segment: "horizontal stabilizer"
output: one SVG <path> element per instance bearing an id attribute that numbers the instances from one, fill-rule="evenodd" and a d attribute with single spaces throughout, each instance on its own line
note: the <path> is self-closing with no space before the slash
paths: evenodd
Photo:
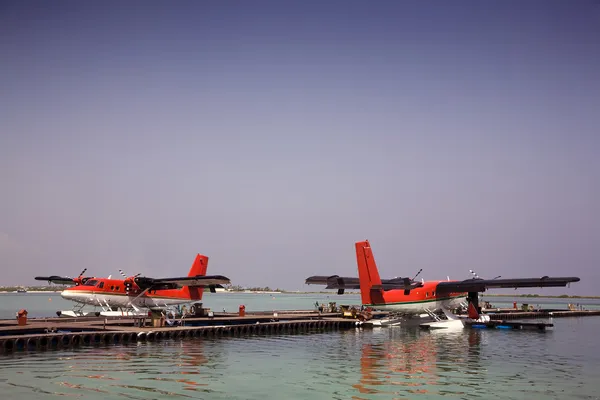
<path id="1" fill-rule="evenodd" d="M 483 292 L 487 289 L 500 288 L 515 288 L 542 287 L 563 287 L 570 283 L 580 281 L 579 277 L 551 277 L 545 276 L 541 278 L 526 278 L 504 279 L 486 279 L 474 278 L 461 281 L 451 282 L 446 281 L 438 283 L 436 290 L 438 293 L 461 292 Z"/>

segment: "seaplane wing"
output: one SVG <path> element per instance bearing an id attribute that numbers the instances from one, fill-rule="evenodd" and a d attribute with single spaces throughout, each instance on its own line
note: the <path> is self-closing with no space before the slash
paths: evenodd
<path id="1" fill-rule="evenodd" d="M 230 283 L 230 279 L 221 275 L 196 275 L 198 276 L 186 277 L 164 278 L 134 277 L 134 281 L 141 290 L 153 290 L 176 289 L 184 286 L 195 287 L 221 287 L 221 285 Z"/>
<path id="2" fill-rule="evenodd" d="M 35 277 L 35 280 L 46 281 L 50 283 L 53 283 L 61 285 L 72 285 L 76 284 L 76 282 L 73 278 L 67 277 L 63 277 L 55 275 L 51 276 L 41 276 Z"/>
<path id="3" fill-rule="evenodd" d="M 312 276 L 307 278 L 305 282 L 307 284 L 311 284 L 326 285 L 326 289 L 360 289 L 359 279 L 355 277 L 341 277 L 337 275 L 333 275 L 331 276 Z"/>
<path id="4" fill-rule="evenodd" d="M 474 278 L 461 281 L 448 281 L 437 283 L 436 291 L 441 293 L 460 292 L 483 292 L 487 289 L 500 288 L 514 288 L 541 287 L 556 287 L 567 286 L 569 283 L 581 281 L 579 277 L 553 277 L 546 276 L 539 278 L 525 278 L 503 279 L 486 279 Z"/>
<path id="5" fill-rule="evenodd" d="M 50 276 L 40 276 L 33 278 L 36 280 L 40 280 L 62 285 L 77 285 L 84 284 L 90 277 L 83 276 L 87 270 L 85 267 L 76 278 L 70 278 L 72 277 L 54 275 Z"/>
<path id="6" fill-rule="evenodd" d="M 341 277 L 337 275 L 332 275 L 330 276 L 312 276 L 307 278 L 305 282 L 307 284 L 313 284 L 326 285 L 326 289 L 360 289 L 360 280 L 356 277 Z M 398 289 L 408 290 L 417 288 L 423 285 L 421 282 L 415 281 L 408 278 L 394 278 L 390 279 L 381 279 L 381 285 L 378 285 L 377 289 L 389 290 Z"/>

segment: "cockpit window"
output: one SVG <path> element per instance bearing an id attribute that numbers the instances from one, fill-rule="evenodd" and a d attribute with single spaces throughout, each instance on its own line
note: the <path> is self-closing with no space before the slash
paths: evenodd
<path id="1" fill-rule="evenodd" d="M 85 282 L 86 283 L 81 286 L 95 286 L 98 282 L 98 280 L 89 280 Z"/>
<path id="2" fill-rule="evenodd" d="M 99 282 L 101 283 L 97 286 L 102 289 L 104 286 L 104 282 Z"/>

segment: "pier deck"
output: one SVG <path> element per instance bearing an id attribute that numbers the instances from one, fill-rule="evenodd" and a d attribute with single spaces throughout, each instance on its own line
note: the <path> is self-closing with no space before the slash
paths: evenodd
<path id="1" fill-rule="evenodd" d="M 492 320 L 508 320 L 521 319 L 544 318 L 576 317 L 587 316 L 600 316 L 600 310 L 548 310 L 526 311 L 505 311 L 495 312 L 491 310 L 486 310 L 485 314 L 489 315 Z"/>
<path id="2" fill-rule="evenodd" d="M 356 327 L 356 320 L 343 318 L 337 313 L 322 313 L 307 311 L 302 313 L 296 312 L 290 314 L 282 313 L 274 314 L 257 313 L 244 316 L 223 316 L 177 319 L 177 325 L 154 326 L 150 318 L 107 317 L 53 318 L 29 319 L 26 325 L 18 325 L 16 321 L 6 320 L 0 322 L 0 351 L 9 352 L 17 350 L 36 350 L 69 348 L 84 345 L 107 345 L 133 343 L 140 341 L 151 341 L 192 337 L 208 337 L 275 334 L 291 334 L 299 332 L 350 329 Z"/>
<path id="3" fill-rule="evenodd" d="M 507 321 L 491 320 L 487 322 L 464 321 L 465 327 L 473 329 L 489 328 L 496 329 L 506 329 L 529 330 L 545 330 L 554 326 L 553 323 L 537 322 L 529 322 Z"/>
<path id="4" fill-rule="evenodd" d="M 155 321 L 148 317 L 117 317 L 37 318 L 28 319 L 27 325 L 18 325 L 17 320 L 0 320 L 0 352 L 11 352 L 17 350 L 36 350 L 69 348 L 84 345 L 105 345 L 135 343 L 139 341 L 149 341 L 195 337 L 241 336 L 253 335 L 286 334 L 314 331 L 353 329 L 357 326 L 357 320 L 352 318 L 343 318 L 341 313 L 319 313 L 315 311 L 295 311 L 293 312 L 265 312 L 247 313 L 244 317 L 236 314 L 215 313 L 213 317 L 200 317 L 177 319 L 174 325 L 154 326 Z M 488 314 L 492 320 L 484 327 L 511 329 L 545 329 L 553 325 L 550 323 L 515 321 L 519 319 L 600 315 L 600 311 L 553 311 L 542 311 L 516 312 Z M 384 312 L 374 312 L 374 317 L 381 317 L 388 314 Z M 359 325 L 364 328 L 372 328 L 373 324 L 369 322 Z M 475 328 L 482 326 L 469 326 Z"/>

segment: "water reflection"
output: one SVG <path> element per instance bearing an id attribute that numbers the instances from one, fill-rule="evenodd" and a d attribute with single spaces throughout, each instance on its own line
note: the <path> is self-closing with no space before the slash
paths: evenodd
<path id="1" fill-rule="evenodd" d="M 162 369 L 156 369 L 156 362 L 150 370 L 140 371 L 139 372 L 148 376 L 140 376 L 137 380 L 144 381 L 156 381 L 161 383 L 168 382 L 178 383 L 181 389 L 186 390 L 197 390 L 199 386 L 207 386 L 206 382 L 202 382 L 202 366 L 208 363 L 208 359 L 204 354 L 204 347 L 207 344 L 200 340 L 183 340 L 183 341 L 167 343 L 161 352 L 157 352 L 155 346 L 140 345 L 136 354 L 136 358 L 141 360 L 155 358 L 156 353 L 160 354 L 160 358 L 165 359 L 168 368 Z M 132 371 L 136 375 L 138 371 Z M 163 391 L 158 391 L 164 394 Z"/>
<path id="2" fill-rule="evenodd" d="M 115 346 L 91 346 L 68 350 L 29 352 L 15 352 L 0 358 L 0 391 L 5 398 L 54 398 L 58 396 L 81 397 L 88 399 L 130 398 L 135 399 L 170 398 L 250 399 L 285 398 L 318 400 L 335 398 L 380 399 L 449 397 L 454 398 L 492 397 L 501 399 L 534 398 L 591 398 L 597 397 L 598 365 L 600 361 L 600 350 L 595 339 L 600 319 L 586 319 L 583 327 L 579 322 L 560 320 L 556 333 L 492 330 L 470 330 L 429 332 L 404 327 L 368 330 L 362 329 L 321 333 L 206 339 L 167 340 Z"/>
<path id="3" fill-rule="evenodd" d="M 67 369 L 68 373 L 64 374 L 55 383 L 64 390 L 54 394 L 69 395 L 93 392 L 116 393 L 120 396 L 131 398 L 148 398 L 139 394 L 151 392 L 164 396 L 188 397 L 182 391 L 205 391 L 203 387 L 207 385 L 204 378 L 204 369 L 209 360 L 205 355 L 205 347 L 207 343 L 200 340 L 182 340 L 180 341 L 167 341 L 160 343 L 139 343 L 129 346 L 119 346 L 111 348 L 98 347 L 81 349 L 61 359 L 68 362 Z M 218 362 L 218 355 L 214 361 Z"/>
<path id="4" fill-rule="evenodd" d="M 465 381 L 464 377 L 454 380 L 460 374 L 480 375 L 484 370 L 480 364 L 481 347 L 481 332 L 472 330 L 462 330 L 454 332 L 427 332 L 414 329 L 393 328 L 388 330 L 373 331 L 373 337 L 361 344 L 360 371 L 360 378 L 358 383 L 351 385 L 362 394 L 413 395 L 438 393 L 444 393 L 444 386 L 455 386 L 457 380 Z M 466 381 L 466 386 L 471 386 L 471 382 Z"/>

